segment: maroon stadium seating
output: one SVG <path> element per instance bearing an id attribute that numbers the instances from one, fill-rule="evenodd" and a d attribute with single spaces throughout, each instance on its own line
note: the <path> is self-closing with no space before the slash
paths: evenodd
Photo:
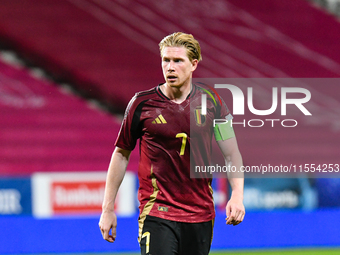
<path id="1" fill-rule="evenodd" d="M 123 110 L 136 91 L 150 88 L 162 81 L 157 43 L 167 34 L 176 31 L 192 32 L 202 43 L 203 60 L 194 77 L 340 77 L 340 52 L 338 48 L 340 33 L 340 24 L 334 17 L 314 7 L 308 2 L 304 0 L 275 1 L 271 0 L 256 1 L 236 0 L 207 2 L 202 0 L 198 1 L 155 1 L 129 0 L 125 1 L 111 0 L 38 0 L 34 1 L 14 0 L 6 0 L 1 2 L 0 15 L 0 37 L 19 52 L 57 77 L 68 80 L 78 86 L 85 94 L 100 98 L 119 110 Z"/>
<path id="2" fill-rule="evenodd" d="M 56 85 L 47 81 L 33 78 L 26 69 L 10 66 L 0 61 L 0 117 L 1 121 L 0 130 L 0 175 L 5 176 L 27 175 L 37 171 L 43 172 L 60 171 L 95 171 L 107 169 L 115 138 L 119 130 L 120 125 L 118 120 L 109 114 L 89 106 L 84 100 L 73 95 L 62 93 Z M 132 158 L 131 169 L 136 169 L 136 163 Z"/>

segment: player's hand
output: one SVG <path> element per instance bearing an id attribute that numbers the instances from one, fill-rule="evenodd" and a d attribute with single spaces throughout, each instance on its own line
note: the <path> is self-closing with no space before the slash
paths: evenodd
<path id="1" fill-rule="evenodd" d="M 103 239 L 108 241 L 109 242 L 113 243 L 115 241 L 116 237 L 117 218 L 115 213 L 113 211 L 111 212 L 102 212 L 99 223 L 99 228 L 100 228 Z M 111 230 L 111 234 L 110 232 Z"/>
<path id="2" fill-rule="evenodd" d="M 237 225 L 243 221 L 245 214 L 245 208 L 244 206 L 241 198 L 235 197 L 232 196 L 230 200 L 228 202 L 226 208 L 226 216 L 227 216 L 226 220 L 226 224 L 231 225 Z"/>

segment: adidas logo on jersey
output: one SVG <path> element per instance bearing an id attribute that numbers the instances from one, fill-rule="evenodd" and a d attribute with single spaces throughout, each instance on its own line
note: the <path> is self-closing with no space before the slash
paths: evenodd
<path id="1" fill-rule="evenodd" d="M 167 123 L 163 116 L 161 114 L 156 118 L 154 118 L 156 119 L 152 121 L 152 124 L 166 124 Z"/>

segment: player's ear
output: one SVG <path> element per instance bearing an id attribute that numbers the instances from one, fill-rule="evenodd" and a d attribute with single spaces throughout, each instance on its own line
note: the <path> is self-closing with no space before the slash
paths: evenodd
<path id="1" fill-rule="evenodd" d="M 196 67 L 197 69 L 198 64 L 198 60 L 196 59 L 195 59 L 191 61 L 192 65 L 192 72 L 195 71 Z"/>

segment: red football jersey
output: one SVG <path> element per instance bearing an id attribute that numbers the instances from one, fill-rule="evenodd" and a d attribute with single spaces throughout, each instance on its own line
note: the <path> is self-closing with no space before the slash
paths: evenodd
<path id="1" fill-rule="evenodd" d="M 201 95 L 208 91 L 194 84 L 186 100 L 179 104 L 172 101 L 163 94 L 159 86 L 152 89 L 137 93 L 132 99 L 127 107 L 121 129 L 115 144 L 118 147 L 128 150 L 133 150 L 138 139 L 140 139 L 140 159 L 138 172 L 139 184 L 138 198 L 140 202 L 140 217 L 150 215 L 173 221 L 188 222 L 204 222 L 212 220 L 215 215 L 211 184 L 212 178 L 190 178 L 190 169 L 193 165 L 202 166 L 210 166 L 210 157 L 213 132 L 213 119 L 225 119 L 229 112 L 225 104 L 217 95 L 210 91 L 207 102 L 207 115 L 201 115 Z"/>

